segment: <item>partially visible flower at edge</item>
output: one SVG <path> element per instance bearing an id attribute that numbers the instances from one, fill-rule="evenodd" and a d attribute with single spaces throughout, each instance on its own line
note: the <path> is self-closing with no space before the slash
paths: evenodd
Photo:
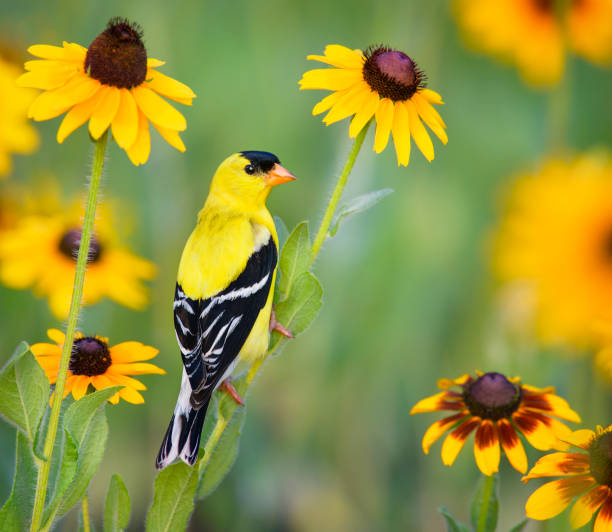
<path id="1" fill-rule="evenodd" d="M 500 459 L 500 443 L 512 467 L 524 474 L 528 466 L 526 454 L 517 432 L 523 435 L 533 447 L 540 450 L 565 449 L 567 445 L 558 439 L 572 432 L 567 426 L 551 416 L 574 422 L 580 422 L 580 416 L 569 407 L 566 401 L 554 394 L 554 387 L 538 388 L 521 383 L 519 378 L 509 378 L 499 373 L 491 372 L 483 374 L 478 372 L 476 378 L 466 374 L 454 380 L 442 379 L 438 380 L 438 387 L 444 391 L 419 401 L 411 410 L 410 414 L 447 410 L 457 412 L 436 422 L 426 431 L 422 441 L 423 450 L 427 455 L 432 444 L 446 432 L 450 431 L 443 443 L 441 453 L 443 463 L 449 466 L 453 464 L 469 435 L 476 429 L 474 449 L 476 463 L 483 475 L 492 475 L 498 471 Z M 460 391 L 451 390 L 452 387 L 459 387 Z"/>
<path id="2" fill-rule="evenodd" d="M 587 524 L 592 518 L 594 513 L 598 512 L 594 525 L 594 532 L 609 532 L 612 528 L 612 425 L 605 429 L 597 426 L 597 432 L 587 429 L 578 430 L 562 438 L 567 442 L 581 451 L 568 453 L 564 452 L 548 454 L 539 459 L 522 481 L 526 482 L 534 478 L 551 477 L 566 477 L 541 485 L 528 499 L 525 507 L 527 516 L 532 519 L 545 520 L 555 517 L 568 507 L 573 499 L 578 498 L 572 508 L 570 515 L 570 523 L 573 529 L 579 528 Z"/>
<path id="3" fill-rule="evenodd" d="M 556 84 L 564 73 L 565 56 L 568 48 L 592 61 L 601 65 L 609 64 L 612 59 L 612 0 L 582 0 L 564 2 L 564 13 L 558 13 L 559 2 L 536 0 L 455 0 L 455 11 L 458 22 L 464 31 L 466 39 L 475 48 L 492 54 L 515 64 L 523 78 L 530 84 L 544 86 Z"/>
<path id="4" fill-rule="evenodd" d="M 68 375 L 64 392 L 64 397 L 71 392 L 76 401 L 86 394 L 90 384 L 97 390 L 119 385 L 124 387 L 109 399 L 110 403 L 117 404 L 120 398 L 133 404 L 144 404 L 144 399 L 139 392 L 145 390 L 146 386 L 128 375 L 165 374 L 164 370 L 153 364 L 142 362 L 156 357 L 159 351 L 154 348 L 135 341 L 129 341 L 110 346 L 107 338 L 100 336 L 86 336 L 77 332 L 70 359 Z M 43 369 L 51 384 L 56 382 L 65 334 L 57 329 L 48 329 L 47 334 L 54 343 L 35 343 L 30 349 Z"/>
<path id="5" fill-rule="evenodd" d="M 142 39 L 142 32 L 138 26 L 123 19 L 115 18 L 110 20 L 105 30 L 86 48 L 74 43 L 63 42 L 63 46 L 35 45 L 27 49 L 31 54 L 42 59 L 25 62 L 25 67 L 28 71 L 18 79 L 20 86 L 41 89 L 45 92 L 39 95 L 29 108 L 28 116 L 38 121 L 52 119 L 68 111 L 58 130 L 57 139 L 60 144 L 76 129 L 89 120 L 89 132 L 94 139 L 99 139 L 109 127 L 118 145 L 125 150 L 134 165 L 146 163 L 150 153 L 149 120 L 168 144 L 183 152 L 185 147 L 179 135 L 187 127 L 185 118 L 159 95 L 189 106 L 195 95 L 189 87 L 155 70 L 165 63 L 148 57 Z"/>
<path id="6" fill-rule="evenodd" d="M 444 122 L 432 104 L 444 104 L 439 94 L 425 87 L 426 77 L 413 60 L 404 53 L 385 46 L 369 47 L 364 54 L 360 49 L 352 50 L 342 45 L 327 45 L 323 56 L 308 54 L 307 59 L 323 62 L 337 68 L 316 69 L 305 72 L 299 83 L 301 89 L 318 89 L 334 91 L 313 107 L 313 116 L 328 111 L 323 120 L 326 125 L 353 116 L 349 129 L 349 136 L 353 139 L 374 116 L 377 124 L 373 151 L 379 153 L 384 150 L 392 133 L 397 155 L 398 165 L 409 165 L 411 137 L 429 162 L 434 159 L 434 148 L 428 133 L 421 121 L 425 123 L 445 145 L 448 140 Z"/>
<path id="7" fill-rule="evenodd" d="M 21 154 L 30 154 L 39 146 L 39 137 L 37 132 L 27 120 L 27 110 L 35 97 L 35 91 L 16 86 L 15 82 L 19 76 L 20 72 L 17 66 L 4 59 L 0 52 L 0 113 L 2 117 L 0 121 L 0 178 L 4 177 L 11 171 L 12 167 L 10 155 L 14 153 Z"/>
<path id="8" fill-rule="evenodd" d="M 0 233 L 0 280 L 9 287 L 19 289 L 33 287 L 35 294 L 48 298 L 50 307 L 55 316 L 62 319 L 68 315 L 81 232 L 80 221 L 82 214 L 82 205 L 76 199 L 72 208 L 64 209 L 58 204 L 55 213 L 29 214 L 20 217 L 15 226 Z M 83 295 L 83 304 L 93 304 L 105 296 L 132 309 L 143 309 L 148 301 L 147 288 L 140 282 L 154 278 L 156 272 L 155 264 L 133 254 L 120 243 L 114 223 L 113 210 L 107 205 L 102 205 L 96 224 L 96 233 L 91 241 Z"/>

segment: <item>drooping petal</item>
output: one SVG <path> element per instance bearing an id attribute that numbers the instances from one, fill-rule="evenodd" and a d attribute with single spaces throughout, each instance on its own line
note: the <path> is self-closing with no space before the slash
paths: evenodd
<path id="1" fill-rule="evenodd" d="M 425 454 L 428 454 L 431 447 L 443 434 L 457 423 L 466 417 L 468 413 L 464 411 L 442 419 L 437 421 L 428 428 L 423 437 L 422 443 L 422 447 Z"/>
<path id="2" fill-rule="evenodd" d="M 416 107 L 419 115 L 427 125 L 442 142 L 443 144 L 447 144 L 448 140 L 448 137 L 445 130 L 445 125 L 440 116 L 430 103 L 417 92 L 413 95 L 412 100 Z"/>
<path id="3" fill-rule="evenodd" d="M 139 108 L 150 121 L 163 127 L 179 131 L 185 130 L 187 126 L 184 116 L 156 93 L 152 90 L 143 86 L 138 86 L 130 90 Z"/>
<path id="4" fill-rule="evenodd" d="M 89 121 L 89 131 L 92 137 L 97 140 L 108 128 L 115 117 L 120 104 L 120 91 L 115 87 L 104 87 L 100 90 L 104 92 Z"/>
<path id="5" fill-rule="evenodd" d="M 61 87 L 52 91 L 47 91 L 40 94 L 33 102 L 28 111 L 28 117 L 32 118 L 37 121 L 47 120 L 55 117 L 63 113 L 71 107 L 91 97 L 102 87 L 98 81 L 83 75 L 77 75 Z"/>
<path id="6" fill-rule="evenodd" d="M 593 478 L 581 476 L 569 478 L 559 479 L 545 484 L 536 490 L 527 500 L 525 508 L 527 517 L 534 519 L 543 520 L 554 517 L 563 511 L 570 503 L 573 498 L 581 494 L 596 483 Z"/>
<path id="7" fill-rule="evenodd" d="M 72 393 L 75 400 L 78 400 L 85 396 L 90 381 L 90 377 L 83 375 L 77 375 L 73 382 L 72 389 Z"/>
<path id="8" fill-rule="evenodd" d="M 444 103 L 440 95 L 436 92 L 432 90 L 428 89 L 420 89 L 419 91 L 429 102 L 434 104 L 443 105 Z"/>
<path id="9" fill-rule="evenodd" d="M 404 103 L 405 102 L 395 102 L 394 114 L 392 130 L 392 134 L 396 152 L 398 164 L 398 166 L 407 166 L 409 162 L 411 145 L 410 138 L 410 124 L 408 111 Z"/>
<path id="10" fill-rule="evenodd" d="M 589 456 L 584 453 L 572 453 L 556 452 L 541 457 L 532 468 L 527 475 L 522 478 L 523 482 L 535 478 L 559 476 L 572 476 L 589 473 L 590 469 L 589 460 Z"/>
<path id="11" fill-rule="evenodd" d="M 190 87 L 170 77 L 155 70 L 149 69 L 147 73 L 147 80 L 145 84 L 147 87 L 164 96 L 173 100 L 178 100 L 183 101 L 188 100 L 190 104 L 192 99 L 197 97 Z"/>
<path id="12" fill-rule="evenodd" d="M 97 106 L 101 96 L 105 93 L 99 91 L 88 99 L 72 107 L 66 114 L 57 132 L 57 140 L 60 144 L 73 132 L 82 125 L 90 118 Z"/>
<path id="13" fill-rule="evenodd" d="M 528 465 L 527 457 L 523 445 L 514 428 L 508 420 L 502 418 L 497 422 L 500 440 L 503 449 L 511 465 L 518 471 L 523 474 L 527 471 Z"/>
<path id="14" fill-rule="evenodd" d="M 168 129 L 153 123 L 153 125 L 160 134 L 165 141 L 180 152 L 185 152 L 186 148 L 182 140 L 179 135 L 179 133 L 175 130 Z"/>
<path id="15" fill-rule="evenodd" d="M 610 488 L 607 486 L 597 486 L 581 497 L 577 501 L 572 508 L 570 515 L 570 523 L 573 529 L 579 528 L 587 524 L 591 519 L 593 515 L 610 495 Z"/>
<path id="16" fill-rule="evenodd" d="M 393 123 L 394 107 L 393 102 L 387 98 L 382 98 L 375 113 L 375 117 L 377 125 L 373 150 L 377 153 L 381 153 L 387 145 Z"/>
<path id="17" fill-rule="evenodd" d="M 445 439 L 442 446 L 441 454 L 442 460 L 445 465 L 451 466 L 464 445 L 467 438 L 480 423 L 480 418 L 474 417 L 467 420 L 449 434 Z"/>
<path id="18" fill-rule="evenodd" d="M 369 97 L 370 91 L 364 83 L 359 83 L 354 86 L 336 102 L 332 108 L 323 120 L 326 125 L 329 125 L 355 114 L 363 105 Z"/>
<path id="19" fill-rule="evenodd" d="M 369 120 L 373 117 L 375 112 L 379 105 L 380 99 L 377 93 L 370 91 L 369 95 L 362 104 L 360 110 L 356 113 L 351 122 L 349 129 L 349 137 L 355 138 L 363 128 Z"/>
<path id="20" fill-rule="evenodd" d="M 490 420 L 483 420 L 478 427 L 475 437 L 474 452 L 476 462 L 483 475 L 490 476 L 497 472 L 499 468 L 500 456 L 500 449 L 497 430 L 495 424 Z"/>
<path id="21" fill-rule="evenodd" d="M 121 148 L 126 150 L 134 144 L 138 133 L 138 125 L 139 121 L 138 108 L 133 97 L 128 89 L 124 88 L 120 90 L 120 100 L 117 112 L 112 122 L 112 133 L 117 143 Z"/>
<path id="22" fill-rule="evenodd" d="M 145 402 L 143 396 L 137 391 L 129 387 L 125 387 L 118 391 L 120 397 L 126 401 L 133 404 L 142 404 Z"/>
<path id="23" fill-rule="evenodd" d="M 150 139 L 149 124 L 145 115 L 139 110 L 139 120 L 137 137 L 134 143 L 126 151 L 132 163 L 136 166 L 143 164 L 147 161 L 150 153 Z"/>
<path id="24" fill-rule="evenodd" d="M 411 100 L 407 100 L 404 105 L 408 112 L 410 129 L 410 133 L 420 151 L 422 152 L 426 159 L 430 162 L 434 159 L 434 150 L 432 142 L 419 117 L 416 108 Z"/>

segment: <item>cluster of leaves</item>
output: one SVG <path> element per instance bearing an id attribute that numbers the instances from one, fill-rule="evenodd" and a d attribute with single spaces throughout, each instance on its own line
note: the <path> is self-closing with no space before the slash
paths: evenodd
<path id="1" fill-rule="evenodd" d="M 32 517 L 34 494 L 40 465 L 44 460 L 41 449 L 48 419 L 50 386 L 44 372 L 25 343 L 21 343 L 0 373 L 0 415 L 16 427 L 16 468 L 11 494 L 0 510 L 0 529 L 4 532 L 20 532 L 28 529 Z M 112 387 L 90 394 L 75 403 L 65 400 L 62 406 L 61 435 L 57 438 L 50 473 L 50 485 L 55 487 L 49 497 L 44 511 L 41 531 L 50 530 L 55 520 L 64 515 L 82 499 L 102 460 L 108 434 L 108 425 L 105 412 L 107 401 L 120 387 Z M 118 531 L 126 527 L 129 519 L 130 506 L 127 491 L 119 476 L 114 476 L 111 480 L 106 503 L 104 522 L 104 532 Z"/>
<path id="2" fill-rule="evenodd" d="M 438 509 L 446 522 L 447 532 L 495 532 L 497 528 L 499 505 L 497 489 L 497 475 L 489 477 L 482 477 L 479 485 L 472 501 L 470 514 L 472 529 L 465 524 L 458 521 L 450 514 L 446 508 L 442 507 Z M 527 524 L 527 519 L 524 519 L 508 532 L 521 532 Z"/>

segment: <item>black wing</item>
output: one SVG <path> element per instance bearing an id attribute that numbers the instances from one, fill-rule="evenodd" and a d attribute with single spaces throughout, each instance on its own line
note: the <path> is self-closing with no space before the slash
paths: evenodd
<path id="1" fill-rule="evenodd" d="M 277 248 L 271 236 L 267 243 L 251 255 L 242 273 L 224 290 L 205 300 L 193 300 L 187 296 L 177 282 L 174 305 L 174 325 L 185 368 L 192 388 L 191 403 L 192 408 L 198 408 L 207 402 L 218 383 L 241 350 L 253 327 L 261 309 L 265 306 L 271 286 L 273 275 L 277 262 Z"/>

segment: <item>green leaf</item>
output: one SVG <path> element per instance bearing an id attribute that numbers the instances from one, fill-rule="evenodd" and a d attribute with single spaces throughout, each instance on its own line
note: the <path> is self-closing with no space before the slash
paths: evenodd
<path id="1" fill-rule="evenodd" d="M 392 189 L 387 188 L 368 193 L 354 198 L 347 204 L 340 207 L 331 225 L 329 232 L 329 236 L 333 237 L 337 232 L 341 223 L 348 218 L 358 213 L 366 211 L 381 201 L 385 197 L 394 192 Z"/>
<path id="2" fill-rule="evenodd" d="M 160 472 L 155 479 L 154 488 L 154 497 L 153 502 L 147 514 L 146 527 L 146 532 L 180 532 L 186 529 L 188 519 L 194 507 L 194 497 L 198 484 L 198 471 L 197 466 L 191 467 L 182 462 L 169 466 Z M 200 459 L 202 454 L 200 449 Z"/>
<path id="3" fill-rule="evenodd" d="M 488 476 L 483 475 L 471 504 L 471 514 L 472 526 L 476 532 L 494 532 L 497 525 L 498 513 L 499 505 L 497 495 L 497 475 Z"/>
<path id="4" fill-rule="evenodd" d="M 318 313 L 322 305 L 322 298 L 323 290 L 319 281 L 311 272 L 305 271 L 295 281 L 290 297 L 275 306 L 276 319 L 296 336 L 303 332 L 311 323 Z M 274 351 L 283 337 L 276 331 L 271 336 L 269 351 Z"/>
<path id="5" fill-rule="evenodd" d="M 525 518 L 511 529 L 509 532 L 522 532 L 522 531 L 527 524 L 529 519 Z"/>
<path id="6" fill-rule="evenodd" d="M 58 516 L 62 516 L 72 508 L 83 496 L 102 459 L 108 434 L 108 425 L 105 413 L 105 406 L 109 398 L 122 387 L 116 386 L 94 392 L 73 403 L 66 411 L 64 418 L 64 424 L 65 437 L 61 467 L 54 496 L 43 516 L 44 527 L 49 527 L 52 521 Z"/>
<path id="7" fill-rule="evenodd" d="M 212 493 L 230 471 L 235 461 L 238 454 L 240 437 L 243 429 L 246 416 L 246 408 L 238 408 L 236 413 L 232 416 L 210 458 L 206 466 L 203 470 L 197 493 L 197 499 L 203 499 Z"/>
<path id="8" fill-rule="evenodd" d="M 13 355 L 0 374 L 0 414 L 19 429 L 33 442 L 37 428 L 48 403 L 49 399 L 50 387 L 47 377 L 35 358 L 31 353 L 27 344 L 23 341 L 18 347 Z"/>
<path id="9" fill-rule="evenodd" d="M 308 222 L 304 221 L 296 226 L 287 240 L 281 251 L 279 265 L 281 276 L 279 284 L 279 289 L 280 301 L 286 300 L 291 293 L 293 285 L 299 276 L 308 270 L 310 266 L 311 254 L 311 245 L 309 235 Z"/>
<path id="10" fill-rule="evenodd" d="M 106 498 L 104 512 L 104 532 L 119 532 L 123 530 L 128 526 L 131 509 L 129 494 L 127 489 L 119 474 L 114 474 L 111 478 Z"/>
<path id="11" fill-rule="evenodd" d="M 468 526 L 462 523 L 455 520 L 453 516 L 449 513 L 447 509 L 443 507 L 439 507 L 438 510 L 441 514 L 445 520 L 447 528 L 447 532 L 469 532 Z"/>
<path id="12" fill-rule="evenodd" d="M 0 510 L 0 529 L 4 532 L 19 532 L 29 529 L 32 515 L 33 503 L 38 471 L 30 443 L 21 431 L 17 432 L 15 473 L 11 493 L 8 499 Z"/>
<path id="13" fill-rule="evenodd" d="M 289 236 L 289 232 L 283 220 L 278 216 L 274 216 L 273 218 L 275 225 L 277 233 L 279 244 L 279 249 L 282 249 Z"/>

